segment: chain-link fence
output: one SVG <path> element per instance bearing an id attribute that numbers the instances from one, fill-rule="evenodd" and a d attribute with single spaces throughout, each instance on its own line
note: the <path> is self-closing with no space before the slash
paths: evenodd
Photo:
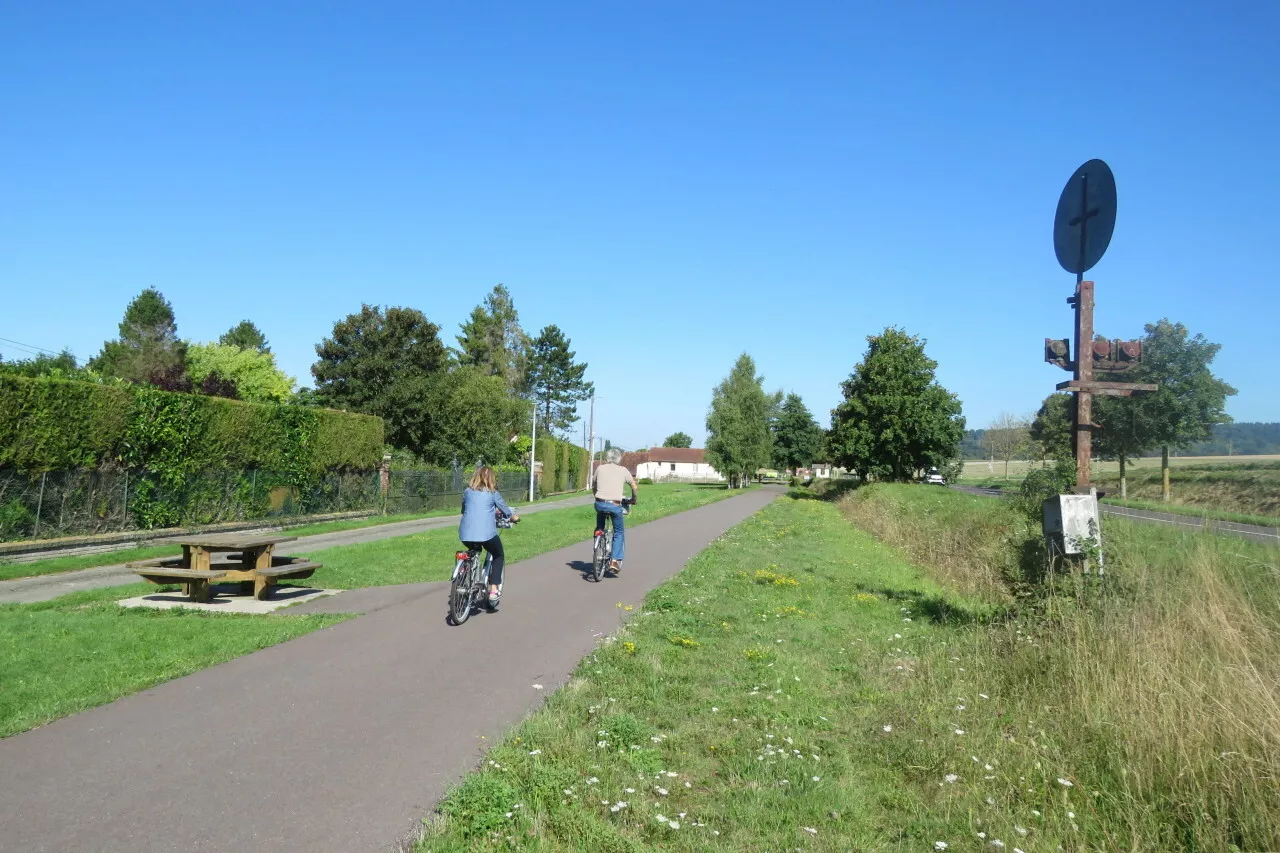
<path id="1" fill-rule="evenodd" d="M 380 472 L 327 473 L 301 486 L 291 484 L 289 476 L 265 471 L 215 471 L 167 478 L 131 471 L 112 472 L 73 470 L 30 475 L 10 470 L 0 470 L 0 541 L 58 537 L 166 527 L 202 525 L 249 520 L 381 509 Z"/>
<path id="2" fill-rule="evenodd" d="M 461 469 L 449 471 L 419 470 L 391 471 L 385 510 L 391 514 L 423 512 L 441 509 L 460 507 L 460 496 L 468 482 L 469 474 Z M 528 471 L 496 471 L 498 491 L 510 502 L 527 499 L 529 477 Z"/>
<path id="3" fill-rule="evenodd" d="M 0 542 L 172 527 L 185 527 L 261 519 L 266 520 L 340 512 L 416 513 L 457 507 L 470 474 L 461 470 L 391 470 L 385 497 L 379 471 L 324 474 L 300 487 L 287 475 L 262 471 L 212 471 L 175 478 L 162 478 L 148 473 L 75 470 L 29 475 L 9 469 L 0 469 Z M 528 471 L 497 471 L 499 489 L 511 501 L 520 501 L 528 492 Z"/>

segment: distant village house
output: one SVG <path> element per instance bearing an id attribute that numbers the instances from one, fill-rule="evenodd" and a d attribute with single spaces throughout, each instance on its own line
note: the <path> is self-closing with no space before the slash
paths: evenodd
<path id="1" fill-rule="evenodd" d="M 706 461 L 704 449 L 694 448 L 654 448 L 648 451 L 624 453 L 621 463 L 638 479 L 648 478 L 656 482 L 664 481 L 675 482 L 724 482 L 724 477 Z"/>

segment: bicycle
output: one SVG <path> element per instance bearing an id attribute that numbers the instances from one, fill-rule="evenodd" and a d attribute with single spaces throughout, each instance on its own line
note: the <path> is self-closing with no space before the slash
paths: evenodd
<path id="1" fill-rule="evenodd" d="M 472 546 L 466 551 L 459 550 L 455 554 L 455 565 L 451 578 L 451 586 L 449 600 L 449 614 L 452 624 L 459 626 L 467 620 L 476 606 L 487 597 L 488 580 L 492 557 L 479 546 Z M 496 524 L 499 529 L 509 529 L 519 522 L 499 517 Z M 480 559 L 482 553 L 486 556 Z"/>
<path id="2" fill-rule="evenodd" d="M 613 529 L 612 516 L 608 516 L 609 521 L 594 532 L 593 557 L 591 576 L 595 582 L 600 582 L 611 559 L 612 551 Z M 629 514 L 629 508 L 636 502 L 634 498 L 624 498 L 621 503 L 624 516 Z"/>

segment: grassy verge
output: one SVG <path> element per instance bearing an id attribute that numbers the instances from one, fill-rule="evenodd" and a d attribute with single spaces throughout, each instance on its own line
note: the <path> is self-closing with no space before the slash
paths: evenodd
<path id="1" fill-rule="evenodd" d="M 457 529 L 451 526 L 402 537 L 319 550 L 307 555 L 324 565 L 307 583 L 312 586 L 341 589 L 441 580 L 447 579 L 453 567 L 453 555 L 458 548 Z M 595 515 L 590 505 L 525 515 L 518 527 L 503 532 L 504 549 L 509 563 L 591 539 Z M 627 517 L 627 525 L 632 526 L 742 493 L 714 486 L 661 484 L 641 487 L 642 500 Z"/>
<path id="2" fill-rule="evenodd" d="M 177 555 L 181 550 L 175 546 L 149 546 L 90 554 L 64 556 L 26 562 L 0 561 L 0 580 L 23 578 L 111 565 L 152 558 Z M 458 509 L 450 508 L 423 513 L 391 515 L 289 526 L 284 528 L 290 536 L 306 536 L 367 528 L 408 521 L 454 515 Z M 561 500 L 574 495 L 560 495 L 535 501 L 534 504 Z M 273 520 L 263 519 L 264 526 L 270 526 Z M 517 506 L 533 505 L 525 502 Z"/>
<path id="3" fill-rule="evenodd" d="M 1228 540 L 1107 522 L 1111 574 L 1106 586 L 1070 585 L 1049 595 L 1020 594 L 1020 523 L 1003 504 L 937 490 L 872 486 L 840 503 L 795 499 L 776 502 L 716 542 L 646 600 L 638 615 L 580 665 L 568 686 L 512 733 L 443 802 L 419 845 L 420 851 L 863 850 L 896 851 L 975 850 L 1259 850 L 1280 848 L 1280 798 L 1273 771 L 1277 764 L 1275 621 L 1280 590 L 1257 588 L 1259 579 L 1279 571 L 1275 552 Z M 873 518 L 893 547 L 847 523 Z M 974 536 L 945 535 L 960 521 Z"/>
<path id="4" fill-rule="evenodd" d="M 1211 534 L 1196 534 L 1104 518 L 1107 578 L 1052 576 L 1024 599 L 1013 618 L 959 634 L 948 645 L 948 653 L 962 662 L 950 669 L 934 654 L 931 677 L 920 682 L 923 696 L 965 695 L 966 688 L 1006 697 L 1003 732 L 1033 747 L 1042 766 L 1056 766 L 1083 809 L 1075 808 L 1085 849 L 1184 850 L 1280 850 L 1280 789 L 1273 769 L 1280 764 L 1280 550 Z M 1027 552 L 1038 547 L 1037 530 L 1001 501 L 978 506 L 961 494 L 934 495 L 930 500 L 952 505 L 939 511 L 910 489 L 878 488 L 848 498 L 842 507 L 855 521 L 905 549 L 932 572 L 957 571 L 1026 579 Z M 1009 542 L 1000 561 L 983 557 L 995 529 Z M 955 523 L 973 519 L 957 533 Z"/>
<path id="5" fill-rule="evenodd" d="M 0 695 L 0 737 L 8 736 L 62 717 L 341 621 L 345 616 L 281 616 L 272 618 L 120 608 L 113 599 L 156 590 L 152 585 L 138 585 L 71 595 L 50 602 L 28 605 L 0 605 L 0 671 L 4 677 Z"/>

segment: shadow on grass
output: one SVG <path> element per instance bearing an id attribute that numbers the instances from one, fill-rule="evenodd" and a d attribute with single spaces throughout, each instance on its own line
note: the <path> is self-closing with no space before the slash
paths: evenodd
<path id="1" fill-rule="evenodd" d="M 861 481 L 849 479 L 829 481 L 821 492 L 815 491 L 811 488 L 793 487 L 788 490 L 788 496 L 794 499 L 802 500 L 835 501 L 857 488 L 861 485 Z"/>
<path id="2" fill-rule="evenodd" d="M 933 624 L 954 626 L 987 624 L 1002 621 L 1014 612 L 1008 607 L 967 603 L 950 600 L 940 595 L 912 589 L 899 589 L 858 584 L 859 590 L 908 605 L 913 611 L 928 618 Z"/>

